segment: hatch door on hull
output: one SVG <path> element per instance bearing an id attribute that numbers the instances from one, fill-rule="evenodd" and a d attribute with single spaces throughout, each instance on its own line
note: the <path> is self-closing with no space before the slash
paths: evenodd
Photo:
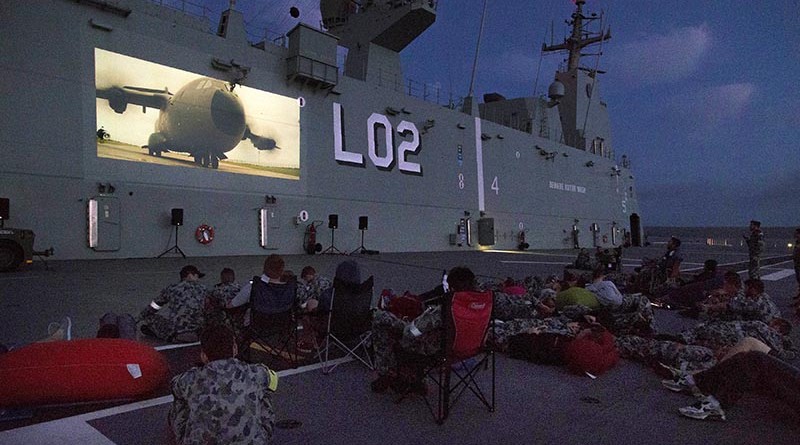
<path id="1" fill-rule="evenodd" d="M 121 227 L 120 222 L 120 204 L 118 198 L 107 196 L 97 196 L 92 199 L 97 200 L 97 243 L 93 250 L 98 251 L 116 251 L 120 250 Z"/>

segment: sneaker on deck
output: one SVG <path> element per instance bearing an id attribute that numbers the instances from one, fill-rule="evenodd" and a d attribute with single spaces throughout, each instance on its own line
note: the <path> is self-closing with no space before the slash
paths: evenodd
<path id="1" fill-rule="evenodd" d="M 659 365 L 670 372 L 674 380 L 675 379 L 683 377 L 689 374 L 686 369 L 688 366 L 688 362 L 681 362 L 680 368 L 676 368 L 666 364 L 662 362 L 658 362 Z"/>
<path id="2" fill-rule="evenodd" d="M 661 381 L 662 386 L 674 392 L 677 392 L 689 394 L 695 393 L 694 392 L 695 385 L 690 384 L 685 377 L 679 377 L 672 379 L 665 379 Z"/>
<path id="3" fill-rule="evenodd" d="M 718 400 L 712 396 L 702 396 L 698 398 L 698 402 L 693 405 L 680 408 L 679 409 L 680 414 L 686 417 L 701 420 L 705 420 L 709 419 L 714 420 L 726 420 L 725 414 Z"/>

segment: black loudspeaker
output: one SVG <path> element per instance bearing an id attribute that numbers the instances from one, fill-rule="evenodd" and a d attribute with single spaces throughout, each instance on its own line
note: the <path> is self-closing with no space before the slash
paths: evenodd
<path id="1" fill-rule="evenodd" d="M 183 225 L 183 209 L 181 208 L 175 208 L 171 209 L 171 225 L 175 226 L 179 226 Z"/>
<path id="2" fill-rule="evenodd" d="M 368 217 L 366 216 L 360 216 L 359 219 L 359 225 L 358 229 L 361 230 L 367 230 L 368 228 Z"/>
<path id="3" fill-rule="evenodd" d="M 0 198 L 0 220 L 6 220 L 10 218 L 10 202 L 9 198 Z"/>
<path id="4" fill-rule="evenodd" d="M 338 214 L 330 214 L 329 217 L 328 228 L 333 229 L 337 229 L 338 227 Z"/>

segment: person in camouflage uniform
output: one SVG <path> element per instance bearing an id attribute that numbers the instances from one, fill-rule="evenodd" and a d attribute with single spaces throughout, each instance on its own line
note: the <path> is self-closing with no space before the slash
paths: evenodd
<path id="1" fill-rule="evenodd" d="M 319 301 L 322 295 L 325 291 L 333 286 L 331 279 L 323 276 L 317 275 L 316 270 L 311 266 L 307 266 L 302 269 L 300 279 L 297 288 L 297 297 L 296 302 L 298 307 L 305 307 L 309 300 L 313 299 Z"/>
<path id="2" fill-rule="evenodd" d="M 496 348 L 501 351 L 507 350 L 509 339 L 516 335 L 525 333 L 538 334 L 557 334 L 567 336 L 573 336 L 577 333 L 579 326 L 579 322 L 574 322 L 563 316 L 539 318 L 519 318 L 503 322 L 496 320 L 493 332 L 493 343 Z"/>
<path id="3" fill-rule="evenodd" d="M 706 319 L 713 318 L 715 313 L 724 311 L 731 300 L 735 298 L 744 298 L 744 292 L 741 279 L 736 271 L 730 270 L 724 273 L 722 287 L 714 290 L 700 303 L 695 306 L 697 313 L 693 316 L 696 318 Z"/>
<path id="4" fill-rule="evenodd" d="M 269 444 L 272 436 L 275 418 L 272 402 L 272 394 L 277 388 L 278 378 L 276 373 L 262 364 L 249 364 L 234 358 L 237 350 L 232 331 L 223 326 L 213 326 L 203 331 L 200 338 L 202 366 L 193 368 L 177 376 L 172 380 L 171 389 L 174 398 L 168 417 L 170 428 L 178 444 L 235 444 L 248 445 Z"/>
<path id="5" fill-rule="evenodd" d="M 684 369 L 688 371 L 708 369 L 716 363 L 715 351 L 704 346 L 688 345 L 679 342 L 668 340 L 660 340 L 630 335 L 616 336 L 615 342 L 621 357 L 628 359 L 640 361 L 650 365 L 660 363 L 671 367 Z"/>
<path id="6" fill-rule="evenodd" d="M 596 315 L 600 323 L 615 335 L 624 335 L 628 334 L 639 335 L 650 335 L 655 333 L 654 322 L 654 314 L 650 300 L 645 295 L 638 294 L 624 294 L 621 305 L 613 306 L 603 307 L 596 311 Z"/>
<path id="7" fill-rule="evenodd" d="M 713 319 L 732 320 L 758 320 L 768 323 L 773 319 L 782 317 L 780 311 L 775 304 L 764 290 L 764 283 L 760 280 L 750 279 L 745 282 L 745 289 L 744 293 L 737 293 L 726 303 L 720 303 L 708 307 L 708 316 Z"/>
<path id="8" fill-rule="evenodd" d="M 204 326 L 217 325 L 224 325 L 229 327 L 233 331 L 237 338 L 241 338 L 244 331 L 244 311 L 235 308 L 231 309 L 226 309 L 231 300 L 238 294 L 241 289 L 241 283 L 236 282 L 235 273 L 231 268 L 225 268 L 221 271 L 220 278 L 220 282 L 211 289 L 206 296 L 203 312 L 204 322 Z"/>
<path id="9" fill-rule="evenodd" d="M 433 355 L 439 352 L 441 347 L 441 329 L 442 318 L 441 305 L 434 305 L 428 307 L 422 314 L 410 321 L 403 320 L 388 311 L 378 310 L 373 314 L 372 331 L 372 339 L 375 356 L 374 364 L 378 377 L 371 385 L 373 392 L 384 392 L 392 384 L 399 365 L 397 355 L 400 350 L 409 353 L 423 355 Z M 476 282 L 474 273 L 466 267 L 455 267 L 448 272 L 447 281 L 450 291 L 454 292 L 476 290 Z"/>
<path id="10" fill-rule="evenodd" d="M 761 221 L 751 220 L 749 227 L 750 232 L 750 236 L 744 235 L 744 237 L 748 248 L 749 260 L 748 269 L 749 279 L 760 279 L 760 258 L 765 245 L 763 232 L 761 230 Z"/>
<path id="11" fill-rule="evenodd" d="M 716 351 L 718 355 L 747 337 L 756 338 L 771 348 L 779 358 L 793 358 L 796 354 L 793 350 L 793 345 L 787 336 L 791 329 L 791 324 L 785 320 L 776 318 L 768 324 L 761 321 L 745 321 L 741 320 L 733 321 L 713 321 L 701 323 L 690 329 L 685 330 L 678 334 L 677 338 L 683 343 L 704 346 Z"/>
<path id="12" fill-rule="evenodd" d="M 180 274 L 181 281 L 163 289 L 157 298 L 152 301 L 149 306 L 142 311 L 139 318 L 139 322 L 143 333 L 168 341 L 189 342 L 196 341 L 198 332 L 203 324 L 203 310 L 207 288 L 197 281 L 205 275 L 192 265 L 187 265 L 181 269 Z"/>

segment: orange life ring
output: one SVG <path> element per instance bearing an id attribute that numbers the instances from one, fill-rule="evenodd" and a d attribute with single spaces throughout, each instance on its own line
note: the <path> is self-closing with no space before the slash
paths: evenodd
<path id="1" fill-rule="evenodd" d="M 212 242 L 214 238 L 214 228 L 206 224 L 201 224 L 203 225 L 198 226 L 195 233 L 195 238 L 199 243 L 204 244 L 208 244 Z"/>

